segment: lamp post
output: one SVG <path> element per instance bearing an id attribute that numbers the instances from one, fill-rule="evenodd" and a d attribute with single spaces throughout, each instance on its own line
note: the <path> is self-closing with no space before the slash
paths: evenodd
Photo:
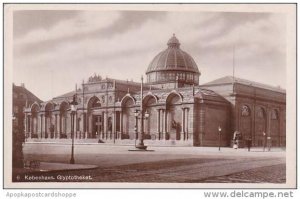
<path id="1" fill-rule="evenodd" d="M 135 148 L 136 146 L 136 142 L 138 134 L 138 129 L 137 131 L 138 127 L 138 117 L 139 113 L 137 109 L 136 111 L 135 109 L 134 114 L 136 120 L 135 127 Z"/>
<path id="2" fill-rule="evenodd" d="M 149 114 L 146 110 L 145 114 L 143 111 L 143 76 L 141 76 L 141 93 L 140 98 L 141 96 L 140 100 L 141 98 L 140 106 L 140 110 L 136 110 L 135 113 L 136 119 L 138 119 L 138 116 L 141 115 L 141 125 L 140 130 L 141 128 L 140 132 L 141 131 L 139 135 L 140 135 L 139 138 L 139 144 L 135 146 L 137 148 L 142 150 L 146 150 L 147 146 L 145 146 L 143 141 L 144 139 L 144 134 L 143 130 L 144 126 L 144 117 L 146 120 L 149 116 Z"/>
<path id="3" fill-rule="evenodd" d="M 218 127 L 219 137 L 219 150 L 220 152 L 221 142 L 221 132 L 222 130 L 220 126 Z"/>
<path id="4" fill-rule="evenodd" d="M 74 155 L 74 124 L 75 114 L 77 110 L 77 108 L 76 110 L 78 104 L 77 99 L 77 94 L 74 94 L 73 97 L 73 101 L 69 104 L 71 104 L 71 135 L 72 139 L 71 154 L 70 164 L 75 164 Z"/>
<path id="5" fill-rule="evenodd" d="M 135 147 L 139 149 L 146 150 L 147 146 L 144 145 L 144 136 L 143 125 L 142 125 L 145 119 L 146 121 L 149 117 L 149 114 L 147 110 L 146 110 L 144 114 L 143 113 L 142 111 L 136 110 L 135 110 L 134 114 L 136 118 L 136 132 L 137 134 L 137 129 L 138 119 L 141 119 L 141 125 L 139 137 L 139 141 L 138 145 L 135 145 Z"/>

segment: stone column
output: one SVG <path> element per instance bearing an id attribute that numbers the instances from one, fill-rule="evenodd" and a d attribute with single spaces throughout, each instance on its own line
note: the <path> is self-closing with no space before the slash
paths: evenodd
<path id="1" fill-rule="evenodd" d="M 81 126 L 80 133 L 81 131 L 80 138 L 83 139 L 84 138 L 85 126 L 84 122 L 85 124 L 85 117 L 84 116 L 85 114 L 83 110 L 81 120 Z"/>
<path id="2" fill-rule="evenodd" d="M 38 132 L 38 114 L 35 118 L 35 122 L 36 120 L 35 125 L 35 130 L 36 128 L 35 134 L 39 133 Z"/>
<path id="3" fill-rule="evenodd" d="M 84 116 L 83 117 L 84 113 L 82 111 L 82 113 L 79 119 L 80 119 L 78 123 L 79 127 L 78 126 L 79 135 L 79 139 L 82 139 L 83 137 L 82 132 L 84 131 L 83 127 L 83 123 L 84 119 L 83 120 Z"/>
<path id="4" fill-rule="evenodd" d="M 40 127 L 41 131 L 41 138 L 44 138 L 43 127 L 43 114 L 40 115 L 41 119 L 41 127 L 40 125 L 41 129 Z"/>
<path id="5" fill-rule="evenodd" d="M 31 139 L 31 119 L 30 121 L 31 116 L 30 113 L 27 117 L 28 122 L 28 126 L 27 131 Z"/>
<path id="6" fill-rule="evenodd" d="M 186 108 L 186 117 L 185 130 L 186 138 L 184 139 L 188 140 L 189 138 L 189 108 Z"/>
<path id="7" fill-rule="evenodd" d="M 23 134 L 24 132 L 24 137 L 27 138 L 27 134 L 28 136 L 27 131 L 27 113 L 25 113 L 24 116 L 24 121 L 23 119 L 24 127 L 24 131 Z M 25 139 L 25 140 L 26 140 L 27 139 Z"/>
<path id="8" fill-rule="evenodd" d="M 266 131 L 266 137 L 269 137 L 271 133 L 271 119 L 272 109 L 268 108 L 270 109 L 267 109 L 267 119 L 266 117 L 267 121 L 267 131 L 266 129 L 267 133 Z"/>
<path id="9" fill-rule="evenodd" d="M 92 138 L 92 133 L 91 135 L 92 129 L 92 114 L 90 113 L 88 117 L 88 133 L 89 133 L 88 137 Z"/>
<path id="10" fill-rule="evenodd" d="M 160 126 L 160 109 L 157 109 L 157 113 L 158 111 L 157 116 L 157 125 L 158 137 L 159 141 L 161 139 Z"/>
<path id="11" fill-rule="evenodd" d="M 113 140 L 117 139 L 116 138 L 116 111 L 113 111 L 112 124 L 112 132 Z"/>
<path id="12" fill-rule="evenodd" d="M 88 109 L 84 115 L 84 119 L 83 117 L 84 121 L 84 138 L 87 139 L 88 137 Z"/>
<path id="13" fill-rule="evenodd" d="M 42 137 L 41 136 L 40 128 L 41 124 L 41 120 L 40 122 L 41 118 L 40 119 L 39 115 L 36 116 L 37 120 L 37 128 L 36 133 L 38 138 Z"/>
<path id="14" fill-rule="evenodd" d="M 63 132 L 67 137 L 68 132 L 67 134 L 67 114 L 65 114 L 63 118 Z"/>
<path id="15" fill-rule="evenodd" d="M 69 135 L 68 137 L 71 139 L 72 137 L 72 113 L 70 112 L 68 112 L 67 122 L 65 123 L 67 123 L 66 126 L 67 131 Z"/>
<path id="16" fill-rule="evenodd" d="M 59 120 L 58 118 L 59 124 L 59 139 L 62 132 L 62 116 L 63 115 L 59 114 Z"/>
<path id="17" fill-rule="evenodd" d="M 45 138 L 48 137 L 46 138 L 50 138 L 50 137 L 48 133 L 48 117 L 46 115 L 46 113 L 44 117 L 45 123 L 44 127 L 45 125 Z"/>
<path id="18" fill-rule="evenodd" d="M 79 139 L 83 139 L 85 134 L 84 127 L 85 120 L 84 117 L 84 112 L 82 112 L 82 116 L 81 114 L 79 122 L 77 120 L 78 124 L 76 125 L 79 125 L 78 132 L 79 130 Z M 77 114 L 79 115 L 78 112 Z"/>
<path id="19" fill-rule="evenodd" d="M 101 115 L 101 123 L 102 123 L 101 127 L 100 132 L 97 133 L 99 133 L 99 137 L 103 139 L 105 139 L 105 126 L 104 128 L 105 124 L 105 112 L 102 112 Z M 99 120 L 97 115 L 97 117 L 96 122 L 100 121 Z"/>
<path id="20" fill-rule="evenodd" d="M 160 110 L 162 111 L 162 139 L 163 139 L 167 138 L 165 137 L 166 133 L 166 116 L 165 109 Z"/>
<path id="21" fill-rule="evenodd" d="M 28 132 L 31 139 L 32 126 L 31 123 L 31 115 L 28 115 Z"/>
<path id="22" fill-rule="evenodd" d="M 55 137 L 55 122 L 56 122 L 54 113 L 52 111 L 50 121 L 50 127 L 53 125 L 54 128 L 53 130 L 53 134 L 52 139 L 56 138 Z M 53 120 L 54 120 L 54 124 L 53 124 Z"/>
<path id="23" fill-rule="evenodd" d="M 31 136 L 34 132 L 33 120 L 33 116 L 31 114 L 30 117 L 30 125 L 29 123 L 30 127 L 30 138 Z"/>
<path id="24" fill-rule="evenodd" d="M 35 132 L 34 118 L 32 114 L 31 119 L 31 128 L 32 126 L 31 130 L 31 134 L 34 134 Z"/>
<path id="25" fill-rule="evenodd" d="M 169 133 L 170 135 L 170 131 L 168 121 L 169 116 L 170 112 L 166 110 L 165 111 L 165 123 L 166 133 Z"/>
<path id="26" fill-rule="evenodd" d="M 103 113 L 103 129 L 106 141 L 108 137 L 107 133 L 108 135 L 107 128 L 107 113 L 105 110 Z"/>
<path id="27" fill-rule="evenodd" d="M 30 130 L 30 134 L 33 134 L 34 132 L 33 119 L 32 114 L 30 117 L 30 128 L 31 126 Z"/>
<path id="28" fill-rule="evenodd" d="M 57 114 L 55 114 L 55 118 L 54 131 L 54 138 L 55 138 L 59 137 L 57 135 Z"/>
<path id="29" fill-rule="evenodd" d="M 85 121 L 86 125 L 85 135 L 85 139 L 90 138 L 88 137 L 89 135 L 88 136 L 89 128 L 89 113 L 87 110 L 86 115 Z"/>
<path id="30" fill-rule="evenodd" d="M 121 135 L 123 132 L 123 113 L 124 112 L 120 111 L 120 138 L 121 140 Z"/>
<path id="31" fill-rule="evenodd" d="M 185 139 L 185 108 L 182 108 L 182 120 L 181 124 L 182 122 L 180 136 L 180 140 L 184 141 Z"/>
<path id="32" fill-rule="evenodd" d="M 38 114 L 37 116 L 38 128 L 36 134 L 37 132 L 37 137 L 40 138 L 41 138 L 41 127 L 40 129 L 41 123 L 41 116 L 40 118 Z M 30 132 L 32 130 L 31 127 L 31 115 L 29 115 L 28 118 L 29 120 L 30 118 L 28 126 L 30 128 Z M 31 138 L 31 134 L 29 131 L 30 136 Z"/>

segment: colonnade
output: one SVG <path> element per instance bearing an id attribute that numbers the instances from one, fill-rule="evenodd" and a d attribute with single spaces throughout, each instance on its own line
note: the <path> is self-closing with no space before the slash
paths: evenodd
<path id="1" fill-rule="evenodd" d="M 25 127 L 26 137 L 29 138 L 60 138 L 62 133 L 63 134 L 67 134 L 71 131 L 67 132 L 70 128 L 71 117 L 69 116 L 67 117 L 57 113 L 51 114 L 48 116 L 43 113 L 34 115 L 35 114 L 30 113 L 26 113 L 25 116 Z M 75 127 L 76 125 L 76 118 L 75 120 Z M 69 129 L 68 127 L 69 124 Z"/>
<path id="2" fill-rule="evenodd" d="M 74 127 L 74 138 L 77 139 L 93 138 L 106 139 L 121 139 L 121 134 L 124 133 L 124 125 L 123 121 L 126 116 L 121 108 L 117 108 L 116 110 L 106 110 L 95 112 L 85 112 L 79 111 L 75 114 Z M 51 139 L 66 138 L 71 138 L 71 114 L 68 112 L 63 114 L 59 112 L 53 111 L 53 112 L 45 114 L 45 112 L 35 114 L 31 113 L 26 113 L 25 121 L 25 132 L 27 138 Z M 155 139 L 162 140 L 166 139 L 166 134 L 170 132 L 170 123 L 169 119 L 171 113 L 165 108 L 157 108 L 157 117 L 154 124 L 150 123 L 150 128 L 155 128 L 156 135 Z M 189 108 L 183 107 L 181 110 L 181 119 L 180 140 L 186 140 L 190 139 L 189 134 Z M 100 133 L 98 131 L 96 136 L 92 135 L 94 125 L 101 125 Z M 101 124 L 93 124 L 93 116 L 101 116 Z M 109 123 L 111 123 L 111 129 L 109 129 Z M 147 133 L 144 126 L 144 133 Z M 129 122 L 135 122 L 134 120 Z"/>
<path id="3" fill-rule="evenodd" d="M 157 110 L 156 108 L 157 114 L 156 123 L 156 127 L 152 127 L 152 128 L 156 128 L 157 134 L 156 139 L 161 140 L 163 140 L 167 138 L 165 134 L 170 133 L 170 126 L 171 121 L 169 121 L 170 116 L 171 117 L 170 113 L 171 115 L 170 111 L 165 108 L 158 108 Z M 181 108 L 181 117 L 180 126 L 181 124 L 180 133 L 180 140 L 188 140 L 189 138 L 189 125 L 188 127 L 189 121 L 189 108 L 185 107 Z"/>

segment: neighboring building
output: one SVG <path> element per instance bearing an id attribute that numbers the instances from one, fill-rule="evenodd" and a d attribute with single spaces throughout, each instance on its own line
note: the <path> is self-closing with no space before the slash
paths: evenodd
<path id="1" fill-rule="evenodd" d="M 227 76 L 210 82 L 200 86 L 204 88 L 213 90 L 227 99 L 231 104 L 232 109 L 231 110 L 232 114 L 231 123 L 232 129 L 241 132 L 243 139 L 251 138 L 253 146 L 263 146 L 270 139 L 272 146 L 285 146 L 286 138 L 286 91 L 279 87 L 275 87 L 243 79 Z"/>
<path id="2" fill-rule="evenodd" d="M 168 48 L 154 57 L 146 71 L 146 82 L 143 86 L 143 96 L 141 100 L 141 83 L 105 78 L 95 75 L 89 78 L 88 82 L 82 84 L 81 88 L 43 103 L 35 102 L 25 110 L 27 125 L 26 132 L 33 141 L 66 141 L 61 138 L 71 139 L 71 131 L 70 102 L 76 92 L 79 102 L 75 118 L 75 138 L 77 142 L 97 142 L 99 138 L 105 142 L 113 142 L 126 143 L 134 141 L 136 137 L 135 126 L 140 131 L 141 125 L 149 143 L 160 145 L 213 146 L 219 146 L 219 126 L 221 131 L 221 146 L 230 146 L 234 131 L 240 131 L 243 138 L 251 138 L 254 146 L 263 146 L 261 132 L 266 132 L 266 136 L 271 136 L 275 146 L 283 146 L 285 142 L 285 91 L 256 83 L 243 80 L 226 77 L 203 85 L 199 85 L 200 72 L 193 58 L 187 53 L 181 50 L 179 40 L 174 35 L 168 42 Z M 150 114 L 145 121 L 135 117 L 134 111 L 139 110 L 143 104 L 143 110 Z"/>
<path id="3" fill-rule="evenodd" d="M 13 152 L 13 156 L 12 162 L 13 168 L 22 168 L 23 166 L 23 161 L 22 144 L 25 140 L 26 136 L 28 136 L 28 134 L 24 134 L 24 120 L 24 108 L 31 104 L 35 102 L 39 103 L 43 102 L 25 88 L 23 83 L 21 86 L 17 86 L 13 84 L 13 107 L 12 114 L 13 112 L 12 119 L 12 134 L 13 142 L 12 140 Z"/>
<path id="4" fill-rule="evenodd" d="M 18 129 L 20 125 L 21 126 L 23 127 L 25 126 L 24 121 L 24 109 L 29 106 L 31 106 L 34 102 L 38 103 L 42 103 L 42 101 L 28 90 L 25 88 L 24 84 L 21 84 L 21 86 L 16 86 L 14 83 L 13 86 L 13 124 L 14 128 Z"/>

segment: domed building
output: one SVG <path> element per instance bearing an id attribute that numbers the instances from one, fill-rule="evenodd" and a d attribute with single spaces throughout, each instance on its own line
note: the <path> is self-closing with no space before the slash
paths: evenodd
<path id="1" fill-rule="evenodd" d="M 196 63 L 192 57 L 187 53 L 180 48 L 180 43 L 178 39 L 174 35 L 169 40 L 167 44 L 168 48 L 156 55 L 149 65 L 146 71 L 147 79 L 147 83 L 155 86 L 159 88 L 174 88 L 174 85 L 179 84 L 175 87 L 183 87 L 195 85 L 199 85 L 199 79 L 200 73 Z"/>
<path id="2" fill-rule="evenodd" d="M 36 102 L 28 105 L 25 109 L 25 135 L 27 141 L 36 142 L 66 142 L 74 136 L 75 142 L 92 143 L 134 144 L 138 138 L 140 144 L 143 140 L 147 146 L 158 146 L 162 145 L 177 146 L 230 146 L 233 139 L 238 139 L 241 147 L 246 140 L 250 140 L 253 146 L 264 146 L 268 143 L 274 146 L 285 146 L 285 117 L 286 97 L 285 90 L 247 80 L 231 77 L 224 77 L 199 86 L 199 79 L 201 74 L 195 61 L 190 54 L 182 50 L 178 39 L 174 35 L 167 41 L 167 48 L 156 55 L 150 63 L 146 71 L 146 82 L 141 78 L 141 83 L 107 78 L 103 78 L 96 74 L 90 77 L 87 82 L 83 82 L 80 88 L 45 102 Z M 74 129 L 71 128 L 72 119 L 71 106 L 74 99 L 78 102 L 77 109 L 74 116 Z"/>

